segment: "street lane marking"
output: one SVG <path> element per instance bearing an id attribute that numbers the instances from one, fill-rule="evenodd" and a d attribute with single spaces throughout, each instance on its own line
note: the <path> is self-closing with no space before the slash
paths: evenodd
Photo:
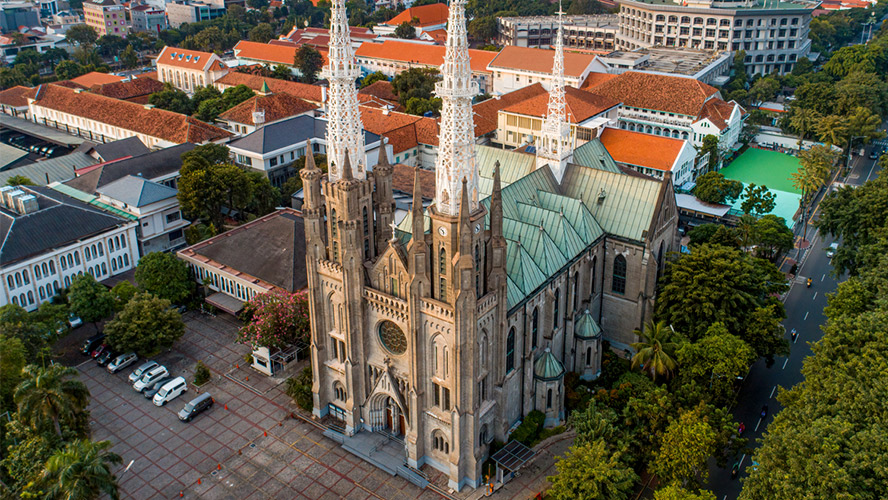
<path id="1" fill-rule="evenodd" d="M 812 300 L 816 300 L 817 294 L 819 292 L 815 292 L 815 293 Z"/>
<path id="2" fill-rule="evenodd" d="M 803 320 L 807 320 L 807 318 L 809 314 L 809 312 L 806 312 L 805 316 Z"/>
<path id="3" fill-rule="evenodd" d="M 821 279 L 821 281 L 824 281 L 825 279 L 825 275 L 824 273 Z"/>
<path id="4" fill-rule="evenodd" d="M 777 386 L 775 385 L 770 395 L 769 399 L 773 398 L 777 388 Z"/>
<path id="5" fill-rule="evenodd" d="M 781 369 L 785 369 L 788 362 L 788 359 L 790 358 L 786 358 L 785 363 L 784 361 L 783 368 Z"/>
<path id="6" fill-rule="evenodd" d="M 756 431 L 757 432 L 760 425 L 763 420 L 764 419 L 760 417 L 760 418 L 755 427 L 754 431 Z"/>

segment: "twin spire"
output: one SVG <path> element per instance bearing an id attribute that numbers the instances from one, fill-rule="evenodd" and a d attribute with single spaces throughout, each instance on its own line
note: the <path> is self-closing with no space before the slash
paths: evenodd
<path id="1" fill-rule="evenodd" d="M 558 28 L 556 36 L 554 60 L 547 112 L 542 128 L 542 133 L 537 142 L 537 168 L 549 165 L 556 179 L 560 183 L 565 172 L 567 164 L 572 158 L 573 145 L 571 139 L 570 125 L 567 120 L 566 111 L 564 69 L 563 32 L 563 13 L 559 2 L 558 21 Z"/>

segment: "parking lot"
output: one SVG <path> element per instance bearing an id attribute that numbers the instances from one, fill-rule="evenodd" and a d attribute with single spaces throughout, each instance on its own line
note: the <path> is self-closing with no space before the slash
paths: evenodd
<path id="1" fill-rule="evenodd" d="M 216 318 L 191 312 L 185 314 L 186 334 L 172 349 L 152 358 L 167 367 L 173 376 L 184 376 L 189 382 L 189 391 L 163 407 L 158 407 L 134 390 L 126 377 L 145 360 L 140 360 L 114 375 L 85 357 L 77 367 L 92 396 L 90 407 L 93 440 L 111 440 L 114 452 L 123 457 L 123 463 L 117 472 L 122 498 L 198 498 L 221 499 L 270 498 L 424 498 L 441 498 L 431 490 L 422 490 L 399 478 L 390 475 L 346 453 L 335 443 L 323 437 L 321 429 L 304 421 L 290 418 L 291 402 L 279 380 L 270 379 L 241 365 L 249 347 L 233 343 L 238 326 L 232 318 Z M 200 389 L 211 392 L 217 404 L 188 423 L 179 421 L 176 414 L 186 403 L 198 395 L 198 390 L 192 385 L 194 365 L 200 359 L 211 369 L 213 379 Z"/>

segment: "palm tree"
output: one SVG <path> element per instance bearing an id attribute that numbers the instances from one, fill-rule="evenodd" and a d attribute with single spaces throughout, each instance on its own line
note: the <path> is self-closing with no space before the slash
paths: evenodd
<path id="1" fill-rule="evenodd" d="M 792 128 L 799 132 L 800 137 L 798 143 L 799 149 L 801 152 L 802 143 L 808 133 L 813 130 L 820 119 L 821 115 L 816 110 L 808 108 L 794 108 L 790 120 L 790 124 Z"/>
<path id="2" fill-rule="evenodd" d="M 121 456 L 106 450 L 112 445 L 110 441 L 93 442 L 87 439 L 79 439 L 68 443 L 63 449 L 56 451 L 48 460 L 41 478 L 46 488 L 46 498 L 56 500 L 94 499 L 105 493 L 115 500 L 119 500 L 117 478 L 111 471 L 111 465 L 122 463 Z"/>
<path id="3" fill-rule="evenodd" d="M 656 380 L 658 376 L 670 377 L 677 366 L 674 355 L 678 345 L 675 341 L 676 334 L 671 327 L 667 327 L 664 321 L 657 322 L 649 321 L 644 327 L 644 331 L 637 329 L 633 332 L 643 340 L 630 345 L 637 352 L 632 358 L 632 369 L 639 368 L 649 372 L 652 378 Z"/>
<path id="4" fill-rule="evenodd" d="M 822 141 L 831 145 L 835 145 L 844 144 L 848 135 L 848 127 L 846 118 L 838 115 L 829 115 L 820 118 L 816 126 L 817 132 L 819 137 Z"/>
<path id="5" fill-rule="evenodd" d="M 84 411 L 89 401 L 89 391 L 83 383 L 69 378 L 79 374 L 75 369 L 56 364 L 44 369 L 36 365 L 27 365 L 23 371 L 24 379 L 16 388 L 13 399 L 17 405 L 19 417 L 23 423 L 29 424 L 36 430 L 53 428 L 57 435 L 61 435 L 61 423 L 72 423 L 77 415 Z"/>

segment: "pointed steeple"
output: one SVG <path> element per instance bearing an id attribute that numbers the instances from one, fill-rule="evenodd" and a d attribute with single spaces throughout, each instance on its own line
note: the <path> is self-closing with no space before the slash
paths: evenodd
<path id="1" fill-rule="evenodd" d="M 466 29 L 465 0 L 451 0 L 449 8 L 445 56 L 442 68 L 442 80 L 436 83 L 435 94 L 442 99 L 438 154 L 436 162 L 436 211 L 441 214 L 456 215 L 462 208 L 457 202 L 461 180 L 466 180 L 471 213 L 478 209 L 478 172 L 474 150 L 474 126 L 472 106 L 472 98 L 478 94 L 478 85 L 472 79 Z"/>
<path id="2" fill-rule="evenodd" d="M 556 37 L 551 86 L 549 92 L 549 97 L 547 113 L 543 124 L 541 137 L 537 140 L 537 169 L 549 165 L 556 179 L 560 183 L 565 171 L 567 164 L 572 158 L 573 149 L 569 124 L 566 113 L 564 67 L 563 34 L 563 13 L 559 1 L 558 26 Z"/>
<path id="3" fill-rule="evenodd" d="M 267 83 L 267 81 L 263 80 L 263 83 L 259 91 L 260 94 L 266 95 L 271 94 L 271 91 Z"/>
<path id="4" fill-rule="evenodd" d="M 316 167 L 312 152 L 311 141 L 309 140 L 306 148 L 307 154 L 304 168 L 298 172 L 303 181 L 303 212 L 308 212 L 320 209 L 323 204 L 320 181 L 322 177 L 322 171 Z"/>
<path id="5" fill-rule="evenodd" d="M 498 159 L 495 164 L 494 175 L 493 181 L 494 181 L 491 197 L 490 210 L 490 226 L 491 236 L 496 244 L 498 239 L 502 239 L 503 223 L 502 188 L 501 189 L 500 166 Z"/>
<path id="6" fill-rule="evenodd" d="M 328 122 L 326 132 L 329 178 L 331 182 L 344 176 L 345 152 L 349 151 L 350 164 L 354 166 L 351 176 L 362 180 L 366 178 L 367 165 L 363 129 L 359 110 L 355 83 L 361 72 L 357 64 L 351 43 L 345 5 L 345 0 L 333 0 L 331 10 L 328 64 L 323 70 L 323 77 L 327 79 L 329 86 L 327 109 Z"/>
<path id="7" fill-rule="evenodd" d="M 422 238 L 425 230 L 422 192 L 420 180 L 420 168 L 415 168 L 414 180 L 412 214 L 412 228 L 413 238 Z"/>
<path id="8" fill-rule="evenodd" d="M 306 156 L 305 165 L 303 169 L 309 172 L 314 172 L 319 170 L 316 165 L 315 159 L 314 158 L 311 139 L 308 139 L 306 146 Z"/>
<path id="9" fill-rule="evenodd" d="M 470 210 L 467 178 L 463 177 L 462 181 L 459 211 L 459 252 L 461 256 L 471 256 L 472 232 L 470 218 Z"/>
<path id="10" fill-rule="evenodd" d="M 354 179 L 353 174 L 353 170 L 351 167 L 351 162 L 350 157 L 348 154 L 348 149 L 345 149 L 343 157 L 344 161 L 342 171 L 342 175 L 341 180 L 346 181 L 350 181 Z"/>

